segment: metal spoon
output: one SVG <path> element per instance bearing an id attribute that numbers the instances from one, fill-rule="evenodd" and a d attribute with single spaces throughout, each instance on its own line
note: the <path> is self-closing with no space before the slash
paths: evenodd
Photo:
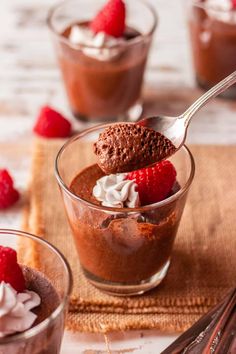
<path id="1" fill-rule="evenodd" d="M 186 137 L 189 124 L 192 118 L 208 101 L 217 96 L 228 88 L 236 82 L 236 70 L 234 72 L 221 81 L 194 102 L 184 113 L 179 116 L 175 117 L 160 116 L 147 118 L 138 121 L 138 124 L 152 129 L 160 133 L 170 140 L 173 144 L 177 150 L 184 144 Z"/>

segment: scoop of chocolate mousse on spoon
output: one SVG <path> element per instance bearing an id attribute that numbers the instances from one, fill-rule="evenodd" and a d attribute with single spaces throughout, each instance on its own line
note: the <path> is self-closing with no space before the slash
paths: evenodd
<path id="1" fill-rule="evenodd" d="M 94 145 L 94 151 L 98 158 L 98 163 L 100 167 L 106 174 L 126 172 L 146 167 L 169 157 L 182 147 L 185 141 L 189 124 L 193 116 L 211 99 L 217 96 L 236 82 L 236 71 L 235 71 L 217 84 L 194 102 L 184 113 L 177 117 L 172 117 L 160 116 L 147 118 L 143 119 L 136 123 L 120 123 L 114 124 L 104 130 L 100 135 L 98 140 Z"/>

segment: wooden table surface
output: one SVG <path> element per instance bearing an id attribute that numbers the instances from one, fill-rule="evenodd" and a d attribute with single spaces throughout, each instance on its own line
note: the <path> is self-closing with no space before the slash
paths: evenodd
<path id="1" fill-rule="evenodd" d="M 73 120 L 69 110 L 46 25 L 45 20 L 48 8 L 56 2 L 52 0 L 1 0 L 0 9 L 0 21 L 1 25 L 0 42 L 0 168 L 7 167 L 12 173 L 18 187 L 24 195 L 29 177 L 30 157 L 32 138 L 32 127 L 39 108 L 47 103 L 59 109 Z M 176 115 L 185 109 L 202 92 L 195 87 L 191 63 L 191 56 L 186 21 L 185 5 L 187 1 L 181 0 L 170 1 L 160 0 L 151 0 L 159 15 L 159 26 L 155 35 L 145 80 L 144 97 L 146 114 L 155 114 Z M 200 112 L 190 127 L 188 138 L 188 143 L 236 144 L 236 101 L 227 101 L 220 99 L 216 99 Z M 159 353 L 175 338 L 176 334 L 163 334 L 153 331 L 147 331 L 119 332 L 108 335 L 110 353 Z M 93 353 L 105 353 L 109 352 L 104 336 L 97 334 L 73 334 L 66 331 L 62 348 L 62 354 Z M 20 228 L 22 207 L 24 207 L 24 197 L 18 204 L 9 210 L 0 213 L 0 228 Z M 76 123 L 79 128 L 84 129 L 86 124 Z"/>

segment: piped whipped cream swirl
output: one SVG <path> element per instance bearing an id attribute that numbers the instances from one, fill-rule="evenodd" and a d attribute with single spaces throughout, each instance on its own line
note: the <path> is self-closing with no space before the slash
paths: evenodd
<path id="1" fill-rule="evenodd" d="M 207 11 L 208 16 L 216 19 L 223 22 L 234 24 L 236 23 L 236 10 L 233 6 L 231 0 L 206 0 L 204 4 L 205 4 Z"/>
<path id="2" fill-rule="evenodd" d="M 69 39 L 71 43 L 77 45 L 81 45 L 83 53 L 88 56 L 102 61 L 107 61 L 113 59 L 119 55 L 122 49 L 116 47 L 118 45 L 125 44 L 125 40 L 122 38 L 117 38 L 110 36 L 103 32 L 98 32 L 100 33 L 94 34 L 88 27 L 76 25 L 71 28 Z"/>
<path id="3" fill-rule="evenodd" d="M 137 190 L 137 184 L 132 180 L 125 180 L 126 174 L 111 174 L 98 179 L 93 189 L 93 196 L 99 201 L 100 201 L 103 206 L 120 208 L 125 207 L 134 208 L 140 206 L 140 202 L 139 197 Z"/>
<path id="4" fill-rule="evenodd" d="M 25 290 L 23 293 L 17 293 L 11 285 L 1 281 L 0 288 L 0 338 L 18 332 L 22 332 L 30 328 L 38 316 L 30 310 L 40 305 L 41 301 L 39 295 L 32 291 Z"/>

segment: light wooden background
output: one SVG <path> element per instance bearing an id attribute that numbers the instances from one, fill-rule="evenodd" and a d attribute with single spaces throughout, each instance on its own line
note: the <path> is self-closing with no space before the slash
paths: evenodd
<path id="1" fill-rule="evenodd" d="M 54 106 L 72 119 L 64 93 L 48 32 L 45 23 L 46 14 L 50 6 L 54 4 L 55 0 L 0 0 L 0 7 L 0 164 L 0 168 L 5 167 L 10 169 L 16 181 L 17 186 L 24 195 L 29 177 L 30 156 L 32 137 L 32 127 L 39 108 L 46 103 Z M 187 0 L 168 1 L 164 0 L 150 0 L 158 12 L 160 22 L 155 37 L 146 75 L 144 93 L 146 114 L 155 114 L 176 115 L 185 109 L 194 99 L 200 95 L 201 91 L 195 88 L 194 77 L 192 70 L 189 43 L 186 20 L 186 6 Z M 216 99 L 200 112 L 191 126 L 188 137 L 188 142 L 199 143 L 230 144 L 236 144 L 236 101 L 225 101 L 221 99 Z M 108 335 L 111 353 L 159 353 L 175 338 L 175 334 L 166 335 L 153 331 L 136 331 L 138 332 L 118 333 Z M 107 353 L 107 348 L 102 335 L 73 334 L 66 332 L 63 343 L 62 354 L 73 354 L 77 353 L 92 354 Z M 8 211 L 0 212 L 0 227 L 9 228 L 19 228 L 24 201 L 23 197 L 19 203 Z M 79 128 L 86 128 L 83 124 L 76 123 Z"/>

